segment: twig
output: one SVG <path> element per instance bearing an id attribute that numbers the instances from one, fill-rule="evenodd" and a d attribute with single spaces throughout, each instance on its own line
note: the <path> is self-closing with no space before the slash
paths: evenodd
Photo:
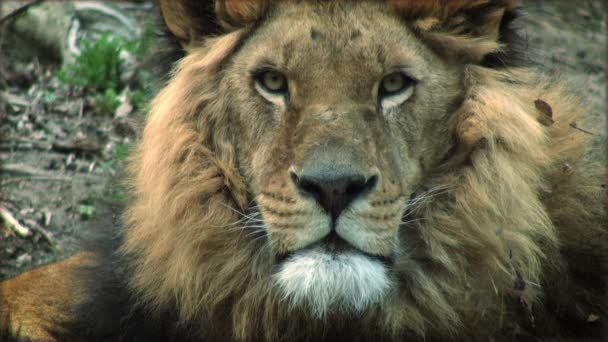
<path id="1" fill-rule="evenodd" d="M 83 144 L 63 143 L 55 142 L 57 143 L 48 144 L 37 142 L 21 142 L 17 141 L 15 142 L 0 142 L 0 151 L 20 151 L 37 149 L 36 150 L 48 151 L 50 150 L 61 153 L 86 153 L 99 154 L 102 150 L 101 146 L 88 143 Z"/>
<path id="2" fill-rule="evenodd" d="M 571 127 L 578 130 L 582 132 L 590 135 L 594 135 L 594 133 L 592 132 L 579 127 L 578 126 L 576 122 L 572 122 L 571 124 L 570 122 L 570 127 Z"/>
<path id="3" fill-rule="evenodd" d="M 52 148 L 54 151 L 68 153 L 92 153 L 96 154 L 100 153 L 102 149 L 101 146 L 89 143 L 71 143 L 55 142 L 52 144 Z"/>
<path id="4" fill-rule="evenodd" d="M 63 176 L 58 176 L 46 171 L 40 170 L 24 164 L 18 163 L 8 164 L 0 165 L 0 173 L 14 173 L 12 174 L 27 176 L 27 180 L 46 180 L 69 181 L 73 179 L 71 177 Z M 2 183 L 4 186 L 7 182 L 3 181 Z"/>
<path id="5" fill-rule="evenodd" d="M 27 107 L 30 103 L 30 102 L 23 98 L 17 95 L 13 94 L 10 93 L 6 91 L 2 91 L 1 93 L 0 91 L 0 99 L 2 99 L 8 103 L 12 105 L 23 107 Z"/>
<path id="6" fill-rule="evenodd" d="M 48 227 L 51 223 L 52 219 L 52 211 L 51 213 L 48 209 L 44 209 L 43 211 L 44 225 Z"/>
<path id="7" fill-rule="evenodd" d="M 13 215 L 4 207 L 0 207 L 0 216 L 5 224 L 5 226 L 13 231 L 19 236 L 23 238 L 30 236 L 32 233 L 30 229 L 20 224 L 17 219 L 15 219 Z"/>
<path id="8" fill-rule="evenodd" d="M 96 165 L 96 162 L 94 161 L 89 165 L 88 170 L 89 173 L 93 172 L 94 169 Z"/>
<path id="9" fill-rule="evenodd" d="M 48 242 L 54 245 L 54 241 L 53 234 L 44 228 L 34 220 L 29 219 L 24 221 L 34 230 L 38 233 Z"/>
<path id="10" fill-rule="evenodd" d="M 1 180 L 0 185 L 4 186 L 13 183 L 24 181 L 63 181 L 67 182 L 68 181 L 72 181 L 73 179 L 66 176 L 31 176 L 27 177 L 18 177 L 9 179 Z"/>
<path id="11" fill-rule="evenodd" d="M 29 143 L 0 143 L 0 151 L 25 151 L 34 149 L 34 148 L 33 144 Z"/>
<path id="12" fill-rule="evenodd" d="M 32 176 L 48 176 L 49 173 L 32 167 L 25 164 L 19 163 L 14 163 L 12 164 L 5 164 L 0 166 L 0 170 L 2 173 L 6 172 L 11 173 Z"/>
<path id="13" fill-rule="evenodd" d="M 78 118 L 82 118 L 83 117 L 84 107 L 84 99 L 81 99 L 80 102 L 79 109 Z"/>
<path id="14" fill-rule="evenodd" d="M 46 151 L 50 150 L 51 146 L 47 144 L 40 143 L 20 142 L 16 142 L 4 143 L 0 142 L 0 151 L 22 151 L 37 150 Z"/>
<path id="15" fill-rule="evenodd" d="M 102 152 L 102 147 L 96 144 L 85 142 L 80 143 L 66 142 L 56 142 L 48 143 L 25 139 L 3 140 L 0 140 L 0 150 L 28 150 L 35 149 L 47 151 L 51 150 L 62 153 L 87 153 L 98 154 Z"/>
<path id="16" fill-rule="evenodd" d="M 22 14 L 28 10 L 31 6 L 37 5 L 43 2 L 45 0 L 35 0 L 18 8 L 12 12 L 1 18 L 0 19 L 0 25 L 4 24 L 5 22 Z"/>
<path id="17" fill-rule="evenodd" d="M 51 149 L 51 144 L 37 141 L 33 140 L 23 139 L 10 139 L 6 140 L 2 139 L 4 140 L 0 140 L 0 151 L 14 151 L 31 150 L 33 149 L 47 151 Z"/>

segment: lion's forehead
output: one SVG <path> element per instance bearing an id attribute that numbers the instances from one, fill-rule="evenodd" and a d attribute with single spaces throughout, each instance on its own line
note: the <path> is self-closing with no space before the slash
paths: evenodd
<path id="1" fill-rule="evenodd" d="M 339 5 L 315 5 L 308 2 L 298 3 L 291 3 L 278 6 L 259 28 L 257 33 L 253 35 L 247 45 L 255 48 L 248 51 L 250 61 L 268 58 L 268 52 L 272 51 L 272 62 L 282 67 L 296 71 L 307 70 L 306 75 L 314 76 L 319 72 L 341 75 L 372 75 L 383 72 L 383 68 L 388 64 L 418 64 L 423 63 L 428 53 L 397 15 L 385 7 L 372 2 L 349 2 Z"/>

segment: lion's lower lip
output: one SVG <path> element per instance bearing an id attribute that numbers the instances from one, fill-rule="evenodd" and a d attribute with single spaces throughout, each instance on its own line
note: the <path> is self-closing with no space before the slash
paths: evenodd
<path id="1" fill-rule="evenodd" d="M 359 253 L 369 258 L 377 261 L 387 266 L 392 264 L 392 258 L 385 256 L 368 253 L 355 247 L 340 237 L 334 232 L 332 232 L 318 242 L 300 249 L 288 252 L 277 256 L 276 260 L 279 265 L 296 253 L 300 251 L 322 247 L 328 255 L 338 255 L 344 253 Z"/>
<path id="2" fill-rule="evenodd" d="M 352 251 L 357 250 L 353 246 L 340 237 L 334 232 L 332 232 L 320 241 L 314 244 L 315 245 L 322 246 L 327 252 L 332 253 L 341 253 L 347 251 Z"/>

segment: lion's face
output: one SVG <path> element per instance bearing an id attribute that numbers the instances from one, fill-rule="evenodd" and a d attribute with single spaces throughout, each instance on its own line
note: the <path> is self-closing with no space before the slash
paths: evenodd
<path id="1" fill-rule="evenodd" d="M 548 167 L 546 130 L 539 122 L 535 99 L 554 101 L 526 70 L 507 65 L 511 38 L 517 37 L 509 24 L 515 14 L 512 0 L 419 1 L 415 0 L 358 1 L 231 1 L 160 0 L 165 23 L 187 52 L 154 102 L 131 170 L 135 196 L 126 217 L 129 228 L 123 250 L 133 256 L 135 272 L 130 286 L 154 309 L 176 305 L 184 322 L 230 322 L 234 335 L 247 339 L 262 325 L 270 339 L 302 333 L 304 324 L 313 337 L 335 324 L 357 320 L 370 331 L 380 326 L 384 334 L 396 336 L 410 331 L 421 337 L 431 330 L 444 337 L 470 321 L 477 328 L 502 315 L 507 295 L 532 301 L 537 292 L 531 284 L 524 293 L 514 293 L 514 283 L 539 284 L 544 246 L 551 246 L 556 236 L 537 193 L 542 189 L 541 175 Z"/>
<path id="2" fill-rule="evenodd" d="M 239 168 L 248 181 L 252 198 L 251 219 L 245 226 L 265 232 L 277 264 L 275 278 L 278 285 L 294 303 L 309 302 L 321 316 L 334 304 L 350 309 L 363 309 L 370 303 L 380 301 L 391 280 L 392 261 L 397 253 L 402 253 L 400 241 L 408 238 L 408 232 L 401 229 L 408 202 L 419 185 L 426 170 L 444 157 L 451 146 L 447 116 L 462 95 L 458 86 L 461 70 L 442 61 L 426 47 L 397 16 L 382 5 L 371 3 L 350 3 L 328 8 L 303 4 L 277 7 L 227 64 L 224 73 L 225 96 L 230 97 L 230 111 L 242 134 L 239 138 Z"/>

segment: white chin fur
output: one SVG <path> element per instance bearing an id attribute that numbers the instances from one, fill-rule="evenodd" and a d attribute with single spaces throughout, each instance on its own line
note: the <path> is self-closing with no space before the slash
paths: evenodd
<path id="1" fill-rule="evenodd" d="M 358 252 L 344 252 L 336 254 L 328 254 L 322 247 L 318 247 L 298 252 L 285 261 L 281 266 L 279 272 L 275 274 L 275 280 L 282 292 L 289 301 L 292 308 L 297 306 L 306 305 L 316 317 L 323 318 L 331 310 L 339 310 L 347 312 L 360 312 L 364 310 L 371 304 L 380 302 L 385 292 L 389 288 L 390 282 L 385 265 Z"/>

